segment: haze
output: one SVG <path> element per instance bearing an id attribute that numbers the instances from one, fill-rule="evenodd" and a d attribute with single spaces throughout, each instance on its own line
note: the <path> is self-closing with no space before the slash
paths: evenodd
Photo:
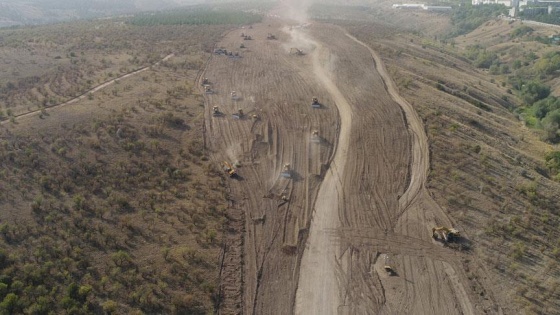
<path id="1" fill-rule="evenodd" d="M 213 3 L 219 1 L 195 0 L 122 0 L 116 1 L 98 0 L 11 0 L 9 1 L 0 1 L 0 27 L 4 27 L 18 25 L 31 25 L 57 22 L 80 19 L 86 19 L 135 13 L 143 11 L 162 10 L 174 8 L 182 6 L 206 3 Z"/>

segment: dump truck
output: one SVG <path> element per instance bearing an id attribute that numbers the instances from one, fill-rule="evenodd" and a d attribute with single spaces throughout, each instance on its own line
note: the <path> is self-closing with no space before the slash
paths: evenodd
<path id="1" fill-rule="evenodd" d="M 432 228 L 432 236 L 434 239 L 446 242 L 450 242 L 455 240 L 459 238 L 460 234 L 458 230 L 454 228 L 450 228 L 441 226 L 442 227 L 436 227 Z"/>
<path id="2" fill-rule="evenodd" d="M 225 172 L 231 177 L 233 177 L 237 175 L 236 169 L 228 162 L 227 161 L 223 161 L 223 168 L 224 172 Z"/>

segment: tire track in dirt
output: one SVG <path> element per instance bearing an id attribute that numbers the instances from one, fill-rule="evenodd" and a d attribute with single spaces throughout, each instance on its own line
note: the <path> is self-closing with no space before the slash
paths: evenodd
<path id="1" fill-rule="evenodd" d="M 309 40 L 316 48 L 312 54 L 313 62 L 313 69 L 316 77 L 332 97 L 338 109 L 340 118 L 340 129 L 336 150 L 329 169 L 321 185 L 318 193 L 310 229 L 308 241 L 302 259 L 300 267 L 300 278 L 296 293 L 295 314 L 326 314 L 333 313 L 341 304 L 339 285 L 336 274 L 336 244 L 331 241 L 327 234 L 329 229 L 338 228 L 340 224 L 339 213 L 345 212 L 338 210 L 343 206 L 344 194 L 342 183 L 342 179 L 348 153 L 350 141 L 350 129 L 352 122 L 352 110 L 348 102 L 331 79 L 321 59 L 324 50 L 322 46 L 316 42 Z"/>
<path id="2" fill-rule="evenodd" d="M 345 34 L 347 36 L 360 45 L 368 49 L 374 60 L 376 70 L 381 75 L 387 91 L 396 103 L 397 102 L 404 112 L 409 130 L 412 136 L 412 154 L 410 170 L 410 181 L 408 187 L 399 200 L 401 212 L 405 210 L 424 187 L 429 169 L 429 153 L 428 140 L 424 131 L 424 127 L 422 121 L 410 103 L 400 96 L 394 82 L 389 75 L 381 59 L 377 53 L 367 45 L 348 33 Z"/>
<path id="3" fill-rule="evenodd" d="M 406 123 L 412 138 L 412 153 L 409 172 L 410 180 L 407 188 L 399 199 L 399 215 L 396 222 L 400 221 L 405 224 L 410 224 L 402 220 L 402 216 L 411 206 L 415 205 L 416 211 L 422 211 L 418 204 L 423 202 L 430 205 L 432 211 L 436 211 L 440 217 L 446 217 L 441 208 L 434 202 L 426 191 L 425 186 L 429 169 L 429 153 L 428 140 L 424 130 L 422 121 L 412 106 L 403 98 L 399 94 L 395 84 L 388 74 L 381 59 L 374 50 L 347 32 L 345 35 L 360 45 L 368 49 L 374 61 L 377 72 L 381 75 L 386 90 L 394 101 L 400 105 L 406 119 Z M 425 248 L 427 261 L 423 262 L 429 267 L 427 280 L 435 284 L 425 286 L 428 288 L 437 290 L 441 289 L 438 283 L 447 282 L 454 292 L 454 296 L 448 296 L 447 292 L 431 292 L 430 296 L 438 296 L 445 297 L 449 301 L 456 300 L 463 314 L 474 314 L 473 307 L 463 284 L 467 282 L 454 271 L 460 263 L 454 262 L 455 268 L 449 262 L 449 256 L 439 257 L 440 261 L 436 268 L 432 259 L 438 256 L 433 244 L 430 248 Z M 406 289 L 412 295 L 400 301 L 406 302 L 413 301 L 424 301 L 424 299 L 413 297 L 422 294 L 407 284 Z M 385 252 L 394 252 L 400 246 L 390 246 L 396 237 L 392 237 L 384 242 L 388 247 Z M 420 261 L 413 261 L 408 256 L 406 265 L 414 270 Z M 440 277 L 438 270 L 445 269 L 446 279 Z M 407 313 L 414 309 L 412 305 L 409 309 L 405 307 L 400 309 Z M 414 250 L 410 249 L 405 255 L 409 255 Z M 452 311 L 453 307 L 447 310 Z M 424 307 L 421 309 L 430 309 Z M 418 224 L 423 222 L 415 222 Z"/>
<path id="4" fill-rule="evenodd" d="M 315 80 L 310 56 L 291 56 L 284 46 L 290 44 L 289 34 L 279 34 L 283 23 L 270 20 L 265 24 L 254 24 L 251 29 L 239 29 L 226 34 L 216 47 L 235 51 L 242 43 L 246 48 L 240 51 L 241 58 L 230 58 L 223 55 L 213 55 L 203 76 L 208 78 L 216 94 L 205 94 L 205 121 L 208 153 L 217 164 L 227 159 L 230 163 L 239 162 L 239 180 L 229 180 L 233 205 L 227 212 L 233 217 L 244 217 L 244 224 L 233 232 L 242 242 L 243 254 L 238 253 L 228 245 L 224 257 L 232 257 L 223 266 L 221 289 L 224 294 L 220 314 L 271 314 L 292 312 L 298 278 L 298 271 L 301 238 L 305 237 L 311 207 L 314 203 L 318 185 L 325 171 L 318 165 L 319 173 L 309 175 L 309 144 L 306 140 L 310 137 L 312 128 L 319 130 L 323 142 L 315 157 L 320 164 L 328 163 L 336 133 L 337 117 L 335 108 L 311 109 L 310 100 L 313 95 L 325 95 L 324 101 L 327 105 L 333 103 L 326 92 Z M 291 180 L 279 176 L 284 163 L 291 163 L 292 175 Z M 246 118 L 233 119 L 231 115 L 239 108 L 243 109 Z M 212 106 L 218 106 L 223 115 L 217 118 L 212 115 Z M 278 40 L 266 40 L 267 32 L 276 32 Z M 241 98 L 237 101 L 232 101 L 229 94 L 234 89 Z M 240 36 L 241 32 L 252 35 L 253 40 L 246 41 Z M 249 116 L 254 113 L 258 115 L 256 120 Z M 226 242 L 234 245 L 233 237 Z M 288 200 L 281 199 L 283 194 Z"/>

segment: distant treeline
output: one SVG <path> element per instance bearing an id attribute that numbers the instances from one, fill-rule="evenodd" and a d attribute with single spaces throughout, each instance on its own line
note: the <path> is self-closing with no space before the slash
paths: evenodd
<path id="1" fill-rule="evenodd" d="M 550 14 L 545 13 L 530 15 L 532 14 L 527 14 L 524 12 L 520 12 L 520 18 L 525 19 L 539 22 L 551 24 L 560 25 L 560 12 L 554 11 Z"/>
<path id="2" fill-rule="evenodd" d="M 151 13 L 145 13 L 137 15 L 129 20 L 130 24 L 141 26 L 162 25 L 215 25 L 232 24 L 236 25 L 256 23 L 260 22 L 262 19 L 262 15 L 255 12 L 238 11 L 221 9 L 222 10 L 213 10 L 205 8 L 197 9 L 174 11 Z"/>
<path id="3" fill-rule="evenodd" d="M 453 28 L 449 36 L 454 37 L 469 33 L 489 20 L 498 16 L 501 14 L 505 14 L 508 12 L 508 8 L 501 4 L 473 5 L 469 4 L 465 4 L 454 8 L 451 19 L 453 26 Z"/>

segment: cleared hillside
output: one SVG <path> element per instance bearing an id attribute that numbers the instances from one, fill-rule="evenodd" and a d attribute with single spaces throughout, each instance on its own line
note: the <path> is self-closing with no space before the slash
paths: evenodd
<path id="1" fill-rule="evenodd" d="M 555 171 L 547 166 L 545 156 L 556 147 L 542 140 L 542 130 L 528 129 L 519 117 L 518 109 L 526 105 L 522 99 L 524 90 L 516 91 L 507 75 L 476 68 L 476 60 L 469 59 L 469 47 L 480 44 L 482 49 L 497 52 L 502 64 L 512 65 L 516 58 L 532 53 L 538 57 L 525 66 L 527 69 L 549 50 L 550 46 L 521 41 L 509 35 L 517 26 L 505 21 L 494 21 L 485 24 L 471 34 L 454 39 L 447 43 L 419 35 L 430 30 L 421 28 L 415 35 L 393 25 L 345 24 L 352 33 L 368 43 L 382 55 L 403 96 L 413 105 L 424 121 L 426 132 L 429 138 L 431 163 L 428 190 L 468 241 L 467 252 L 463 259 L 463 268 L 467 273 L 474 291 L 489 301 L 496 299 L 497 304 L 484 302 L 476 306 L 479 312 L 517 314 L 557 314 L 560 306 L 560 270 L 558 264 L 559 235 L 556 227 L 560 219 L 557 209 L 560 186 L 553 178 Z M 548 36 L 544 29 L 540 36 Z M 546 79 L 556 81 L 553 75 Z"/>

